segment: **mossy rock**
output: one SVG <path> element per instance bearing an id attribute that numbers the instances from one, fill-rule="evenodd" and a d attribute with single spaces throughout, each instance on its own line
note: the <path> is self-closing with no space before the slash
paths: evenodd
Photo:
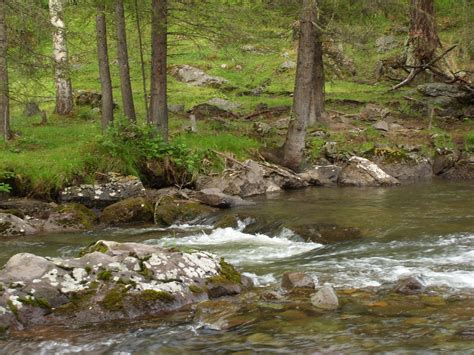
<path id="1" fill-rule="evenodd" d="M 83 256 L 94 252 L 107 253 L 109 249 L 106 244 L 100 241 L 99 242 L 95 242 L 89 245 L 80 251 L 79 256 Z"/>
<path id="2" fill-rule="evenodd" d="M 161 226 L 166 227 L 178 223 L 185 223 L 194 221 L 207 216 L 216 210 L 209 207 L 193 201 L 184 200 L 180 200 L 170 196 L 164 196 L 157 204 L 155 208 L 154 215 L 155 223 Z"/>
<path id="3" fill-rule="evenodd" d="M 100 218 L 100 221 L 105 224 L 112 225 L 132 223 L 153 223 L 153 207 L 149 201 L 141 197 L 136 197 L 123 200 L 109 206 L 104 209 Z"/>
<path id="4" fill-rule="evenodd" d="M 48 232 L 73 231 L 86 230 L 92 228 L 97 219 L 96 214 L 91 210 L 81 204 L 73 203 L 70 203 L 58 206 L 53 213 L 52 212 L 43 227 L 44 230 Z"/>

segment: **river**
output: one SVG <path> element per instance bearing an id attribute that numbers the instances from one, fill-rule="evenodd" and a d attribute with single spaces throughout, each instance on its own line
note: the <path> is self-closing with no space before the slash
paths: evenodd
<path id="1" fill-rule="evenodd" d="M 210 251 L 227 259 L 263 288 L 276 289 L 284 271 L 305 271 L 316 277 L 320 285 L 328 283 L 347 296 L 367 300 L 392 286 L 401 276 L 419 275 L 431 290 L 432 294 L 421 300 L 407 295 L 396 308 L 391 302 L 347 301 L 337 312 L 316 312 L 302 295 L 280 302 L 249 302 L 238 311 L 249 320 L 231 329 L 220 330 L 198 320 L 189 309 L 159 318 L 92 326 L 85 329 L 60 329 L 44 328 L 12 335 L 0 341 L 0 353 L 31 354 L 71 353 L 94 354 L 219 352 L 342 353 L 386 352 L 397 353 L 415 352 L 420 353 L 445 352 L 473 353 L 474 345 L 474 183 L 433 182 L 392 188 L 317 188 L 281 193 L 255 199 L 257 206 L 222 212 L 229 215 L 244 212 L 258 221 L 254 233 L 244 232 L 245 220 L 236 228 L 215 228 L 204 220 L 198 225 L 173 226 L 167 229 L 151 227 L 107 230 L 77 234 L 36 236 L 0 241 L 0 264 L 4 264 L 13 253 L 30 252 L 45 256 L 74 256 L 83 247 L 99 239 L 142 242 L 166 246 L 177 246 Z M 288 226 L 306 226 L 320 223 L 359 228 L 364 236 L 356 240 L 325 245 L 302 241 Z"/>

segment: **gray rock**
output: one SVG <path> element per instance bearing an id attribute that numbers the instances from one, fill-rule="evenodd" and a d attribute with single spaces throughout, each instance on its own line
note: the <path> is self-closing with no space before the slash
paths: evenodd
<path id="1" fill-rule="evenodd" d="M 382 131 L 388 132 L 390 128 L 388 123 L 385 121 L 381 120 L 379 121 L 378 121 L 372 126 L 376 129 Z"/>
<path id="2" fill-rule="evenodd" d="M 434 158 L 433 165 L 433 172 L 435 175 L 439 175 L 444 173 L 446 172 L 453 167 L 458 159 L 458 157 L 455 153 L 449 152 L 443 152 L 443 154 L 437 153 Z"/>
<path id="3" fill-rule="evenodd" d="M 280 129 L 287 129 L 289 125 L 290 119 L 291 118 L 283 118 L 278 120 L 277 120 L 274 125 L 275 128 Z"/>
<path id="4" fill-rule="evenodd" d="M 272 128 L 270 125 L 264 122 L 254 122 L 253 127 L 254 131 L 260 136 L 262 136 L 262 137 L 267 135 L 271 132 Z"/>
<path id="5" fill-rule="evenodd" d="M 363 187 L 364 186 L 391 186 L 401 184 L 398 180 L 385 172 L 378 166 L 374 163 L 367 159 L 355 156 L 350 158 L 347 165 L 341 171 L 338 182 L 342 185 L 357 186 Z"/>
<path id="6" fill-rule="evenodd" d="M 311 297 L 311 302 L 315 307 L 327 310 L 335 310 L 339 307 L 339 303 L 338 298 L 333 288 L 329 285 L 325 285 Z"/>
<path id="7" fill-rule="evenodd" d="M 413 154 L 413 158 L 411 159 L 398 162 L 384 161 L 375 161 L 380 167 L 381 169 L 401 182 L 410 181 L 424 181 L 432 179 L 433 175 L 432 168 L 432 163 L 430 159 L 418 156 L 417 154 Z"/>
<path id="8" fill-rule="evenodd" d="M 8 237 L 13 236 L 18 236 L 31 235 L 36 233 L 38 231 L 34 227 L 24 220 L 18 217 L 11 214 L 0 213 L 0 236 L 4 236 Z"/>
<path id="9" fill-rule="evenodd" d="M 443 83 L 428 83 L 426 84 L 418 85 L 417 90 L 422 94 L 426 96 L 436 97 L 443 96 L 455 98 L 463 98 L 469 95 L 466 91 L 462 90 L 458 85 L 455 85 Z"/>
<path id="10" fill-rule="evenodd" d="M 61 232 L 76 232 L 90 229 L 94 223 L 96 219 L 95 213 L 84 206 L 79 204 L 66 204 L 58 207 L 55 211 L 51 212 L 48 218 L 42 226 L 42 231 L 52 233 Z"/>
<path id="11" fill-rule="evenodd" d="M 185 111 L 185 105 L 183 104 L 171 104 L 167 106 L 169 107 L 168 108 L 169 112 L 177 114 L 186 112 Z"/>
<path id="12" fill-rule="evenodd" d="M 223 208 L 230 208 L 242 206 L 248 206 L 255 205 L 255 203 L 251 201 L 247 201 L 238 196 L 231 196 L 224 193 L 216 188 L 207 188 L 199 191 L 195 193 L 193 197 L 199 201 L 204 204 L 212 207 Z"/>
<path id="13" fill-rule="evenodd" d="M 208 104 L 215 106 L 222 110 L 229 111 L 234 111 L 238 110 L 241 106 L 240 104 L 224 99 L 220 98 L 213 98 L 208 101 Z"/>
<path id="14" fill-rule="evenodd" d="M 338 156 L 339 152 L 338 149 L 337 142 L 326 142 L 322 148 L 325 157 L 331 160 L 336 160 Z"/>
<path id="15" fill-rule="evenodd" d="M 7 328 L 22 329 L 38 325 L 52 324 L 66 326 L 85 326 L 93 323 L 157 315 L 175 310 L 192 303 L 204 301 L 210 298 L 240 293 L 244 288 L 240 281 L 240 273 L 220 258 L 205 252 L 186 253 L 174 250 L 167 250 L 153 245 L 100 241 L 83 250 L 83 256 L 79 258 L 62 259 L 58 258 L 47 259 L 30 254 L 19 254 L 12 257 L 4 269 L 0 271 L 0 284 L 3 290 L 0 296 L 0 325 Z"/>
<path id="16" fill-rule="evenodd" d="M 391 35 L 386 35 L 388 36 L 382 36 L 378 38 L 377 38 L 376 42 L 377 52 L 382 53 L 386 52 L 395 48 L 398 46 L 398 42 L 396 38 L 395 37 Z"/>
<path id="17" fill-rule="evenodd" d="M 393 291 L 401 294 L 408 295 L 412 295 L 422 293 L 426 290 L 426 287 L 422 279 L 418 277 L 411 276 L 411 277 L 404 278 L 399 280 L 397 284 L 394 288 Z"/>
<path id="18" fill-rule="evenodd" d="M 362 233 L 360 229 L 355 227 L 343 227 L 332 224 L 305 224 L 301 225 L 289 225 L 288 227 L 292 230 L 305 241 L 309 242 L 326 244 L 330 244 L 351 241 L 363 238 L 362 237 Z"/>
<path id="19" fill-rule="evenodd" d="M 338 166 L 334 165 L 328 165 L 324 166 L 316 166 L 311 169 L 299 174 L 299 176 L 309 184 L 316 186 L 331 186 L 336 185 L 342 168 Z"/>
<path id="20" fill-rule="evenodd" d="M 165 227 L 181 223 L 194 223 L 206 217 L 216 210 L 195 201 L 184 200 L 171 196 L 164 196 L 155 204 L 154 217 L 155 224 Z"/>
<path id="21" fill-rule="evenodd" d="M 65 188 L 60 194 L 60 198 L 62 202 L 74 202 L 82 204 L 90 208 L 97 208 L 101 209 L 116 202 L 132 197 L 145 197 L 145 189 L 142 183 L 138 178 L 131 176 L 126 176 L 126 177 L 115 174 L 108 174 L 108 181 L 104 183 L 98 183 L 93 185 L 87 184 Z"/>
<path id="22" fill-rule="evenodd" d="M 279 66 L 280 71 L 286 71 L 294 69 L 297 67 L 297 63 L 293 61 L 289 60 L 287 61 L 286 61 Z"/>
<path id="23" fill-rule="evenodd" d="M 219 88 L 228 83 L 226 79 L 219 77 L 207 75 L 203 70 L 187 65 L 180 65 L 175 67 L 171 70 L 171 74 L 178 80 L 193 86 L 205 86 L 210 87 Z"/>
<path id="24" fill-rule="evenodd" d="M 19 281 L 24 282 L 30 282 L 36 279 L 40 279 L 44 275 L 48 273 L 57 266 L 53 262 L 49 261 L 43 257 L 28 253 L 20 253 L 11 257 L 6 264 L 1 272 L 1 281 L 7 283 L 15 282 Z"/>
<path id="25" fill-rule="evenodd" d="M 56 207 L 54 203 L 48 203 L 36 200 L 30 199 L 23 199 L 13 198 L 15 199 L 0 200 L 0 210 L 11 211 L 18 211 L 22 215 L 21 218 L 23 218 L 27 216 L 42 219 L 46 219 L 54 208 Z M 13 213 L 16 215 L 18 213 Z"/>
<path id="26" fill-rule="evenodd" d="M 391 112 L 386 108 L 382 106 L 374 104 L 369 103 L 361 110 L 360 117 L 363 120 L 370 121 L 374 121 L 383 120 L 389 116 Z"/>
<path id="27" fill-rule="evenodd" d="M 315 289 L 315 284 L 314 279 L 309 275 L 303 272 L 285 272 L 282 277 L 281 286 L 287 290 L 291 290 L 297 288 L 304 288 Z"/>

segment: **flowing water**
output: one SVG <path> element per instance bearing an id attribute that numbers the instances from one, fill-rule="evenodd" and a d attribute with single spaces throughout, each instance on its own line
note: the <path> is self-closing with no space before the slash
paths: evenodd
<path id="1" fill-rule="evenodd" d="M 311 189 L 278 194 L 256 199 L 257 205 L 222 213 L 233 214 L 244 212 L 259 221 L 258 232 L 249 232 L 244 229 L 246 221 L 242 220 L 238 228 L 214 228 L 211 224 L 172 227 L 167 229 L 153 228 L 113 229 L 97 232 L 69 235 L 53 235 L 0 241 L 0 265 L 17 252 L 31 252 L 47 256 L 74 256 L 83 247 L 98 239 L 142 242 L 164 246 L 180 246 L 211 251 L 236 265 L 259 286 L 276 289 L 284 271 L 306 271 L 318 279 L 319 284 L 330 283 L 339 291 L 342 306 L 337 312 L 320 312 L 311 306 L 308 295 L 291 295 L 280 301 L 263 301 L 255 295 L 239 301 L 237 316 L 246 320 L 229 329 L 218 329 L 194 316 L 191 309 L 163 317 L 95 326 L 84 329 L 61 329 L 43 328 L 0 340 L 0 353 L 72 353 L 97 354 L 217 352 L 348 353 L 382 352 L 399 353 L 415 352 L 420 353 L 445 352 L 474 353 L 474 184 L 435 182 L 392 188 L 366 188 Z M 291 231 L 291 227 L 322 223 L 361 228 L 364 237 L 353 241 L 325 245 L 305 242 Z M 420 275 L 432 291 L 432 295 L 392 297 L 387 291 L 397 279 L 406 275 Z"/>

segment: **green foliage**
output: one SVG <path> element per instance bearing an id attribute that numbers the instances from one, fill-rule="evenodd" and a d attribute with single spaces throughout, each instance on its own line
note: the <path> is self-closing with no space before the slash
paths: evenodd
<path id="1" fill-rule="evenodd" d="M 140 176 L 142 166 L 149 161 L 157 161 L 167 166 L 171 165 L 172 169 L 177 169 L 191 176 L 199 172 L 200 165 L 202 157 L 197 153 L 188 148 L 183 142 L 176 140 L 169 143 L 165 142 L 152 126 L 139 126 L 119 119 L 102 137 L 98 137 L 98 150 L 113 159 L 106 162 L 106 170 L 118 170 L 125 174 L 129 174 Z"/>
<path id="2" fill-rule="evenodd" d="M 444 149 L 453 150 L 455 146 L 451 136 L 449 133 L 443 130 L 438 128 L 434 128 L 431 135 L 434 148 L 444 150 Z"/>
<path id="3" fill-rule="evenodd" d="M 474 152 L 474 130 L 472 130 L 466 134 L 464 138 L 465 146 L 465 150 L 468 152 Z"/>
<path id="4" fill-rule="evenodd" d="M 326 142 L 323 138 L 317 137 L 315 138 L 313 138 L 310 142 L 311 149 L 310 153 L 312 158 L 314 159 L 319 158 L 322 152 L 322 149 Z"/>

